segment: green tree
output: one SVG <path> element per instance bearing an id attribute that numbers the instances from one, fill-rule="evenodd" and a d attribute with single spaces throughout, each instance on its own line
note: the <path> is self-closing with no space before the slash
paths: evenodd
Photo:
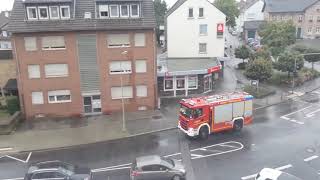
<path id="1" fill-rule="evenodd" d="M 304 60 L 302 55 L 297 53 L 298 52 L 291 52 L 287 51 L 281 54 L 280 54 L 279 58 L 276 64 L 275 63 L 275 68 L 283 72 L 288 72 L 288 77 L 290 77 L 290 73 L 293 73 L 302 68 L 303 68 L 304 64 Z"/>
<path id="2" fill-rule="evenodd" d="M 155 11 L 156 25 L 157 23 L 156 32 L 156 36 L 158 44 L 160 41 L 160 32 L 159 27 L 160 25 L 164 25 L 165 20 L 165 16 L 167 12 L 167 5 L 165 1 L 163 0 L 154 0 L 153 3 Z"/>
<path id="3" fill-rule="evenodd" d="M 310 63 L 312 63 L 312 70 L 314 70 L 314 64 L 315 62 L 319 62 L 320 60 L 320 50 L 315 49 L 311 48 L 307 49 L 306 50 L 304 53 L 304 59 Z"/>
<path id="4" fill-rule="evenodd" d="M 265 46 L 263 47 L 262 48 L 257 50 L 256 52 L 251 54 L 250 59 L 251 61 L 256 59 L 261 58 L 267 60 L 271 60 L 271 52 L 270 54 L 269 48 L 268 48 Z"/>
<path id="5" fill-rule="evenodd" d="M 296 29 L 292 21 L 287 21 L 285 22 L 269 22 L 262 25 L 259 30 L 259 34 L 262 38 L 261 43 L 269 47 L 271 52 L 273 56 L 277 56 L 283 52 L 285 51 L 286 47 L 296 42 Z"/>
<path id="6" fill-rule="evenodd" d="M 227 20 L 226 25 L 230 27 L 232 27 L 236 26 L 236 19 L 239 15 L 240 14 L 240 10 L 238 8 L 237 4 L 235 0 L 215 0 L 214 3 L 215 6 L 220 10 L 227 16 Z"/>
<path id="7" fill-rule="evenodd" d="M 244 64 L 244 60 L 250 57 L 250 50 L 247 46 L 243 45 L 235 49 L 235 57 L 238 58 L 242 59 Z"/>
<path id="8" fill-rule="evenodd" d="M 273 70 L 272 69 L 272 63 L 270 60 L 266 60 L 262 58 L 258 58 L 253 61 L 250 61 L 246 68 L 245 72 L 244 74 L 249 78 L 254 80 L 258 80 L 261 82 L 268 80 L 270 78 L 271 78 Z"/>

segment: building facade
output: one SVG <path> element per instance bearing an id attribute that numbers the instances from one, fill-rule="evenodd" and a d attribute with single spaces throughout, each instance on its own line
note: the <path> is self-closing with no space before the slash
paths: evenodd
<path id="1" fill-rule="evenodd" d="M 269 21 L 285 21 L 292 20 L 296 27 L 296 32 L 297 38 L 311 39 L 320 38 L 320 0 L 306 0 L 302 1 L 298 0 L 286 0 L 285 2 L 274 0 L 265 0 L 264 13 L 265 11 L 265 19 Z"/>
<path id="2" fill-rule="evenodd" d="M 218 78 L 218 74 L 221 69 L 221 66 L 218 58 L 224 56 L 224 48 L 225 38 L 224 29 L 226 16 L 212 4 L 206 0 L 178 0 L 168 12 L 166 18 L 167 53 L 158 56 L 158 89 L 159 95 L 163 97 L 180 96 L 188 96 L 192 94 L 198 94 L 212 91 L 214 86 L 214 81 Z"/>
<path id="3" fill-rule="evenodd" d="M 18 70 L 18 84 L 21 106 L 28 119 L 37 116 L 77 116 L 116 112 L 121 110 L 121 103 L 124 98 L 126 111 L 132 111 L 154 109 L 157 100 L 155 64 L 155 20 L 152 0 L 122 1 L 68 0 L 53 0 L 47 1 L 35 0 L 15 1 L 12 13 L 12 21 L 9 25 L 14 45 Z"/>

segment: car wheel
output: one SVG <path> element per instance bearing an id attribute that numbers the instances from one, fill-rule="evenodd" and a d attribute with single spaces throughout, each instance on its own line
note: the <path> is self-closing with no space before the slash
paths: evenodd
<path id="1" fill-rule="evenodd" d="M 241 131 L 243 127 L 243 121 L 241 120 L 236 120 L 233 125 L 233 130 L 236 131 Z"/>
<path id="2" fill-rule="evenodd" d="M 181 180 L 182 178 L 180 177 L 182 176 L 176 175 L 174 176 L 173 176 L 172 180 Z"/>
<path id="3" fill-rule="evenodd" d="M 209 130 L 208 130 L 207 126 L 203 126 L 203 128 L 202 126 L 199 132 L 199 135 L 201 139 L 207 139 L 209 134 Z"/>

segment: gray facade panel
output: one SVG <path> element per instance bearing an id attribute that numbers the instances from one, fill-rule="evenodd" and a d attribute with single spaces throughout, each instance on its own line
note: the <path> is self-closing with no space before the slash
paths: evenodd
<path id="1" fill-rule="evenodd" d="M 98 69 L 97 58 L 96 35 L 78 35 L 77 38 L 78 52 L 79 62 L 81 85 L 81 91 L 84 92 L 92 91 L 96 91 L 100 90 L 99 67 Z"/>

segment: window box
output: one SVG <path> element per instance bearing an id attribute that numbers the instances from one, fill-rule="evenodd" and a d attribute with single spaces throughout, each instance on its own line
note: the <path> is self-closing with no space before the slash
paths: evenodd
<path id="1" fill-rule="evenodd" d="M 58 90 L 56 91 L 49 91 L 48 94 L 48 102 L 51 103 L 64 103 L 71 102 L 71 95 L 70 90 Z"/>

